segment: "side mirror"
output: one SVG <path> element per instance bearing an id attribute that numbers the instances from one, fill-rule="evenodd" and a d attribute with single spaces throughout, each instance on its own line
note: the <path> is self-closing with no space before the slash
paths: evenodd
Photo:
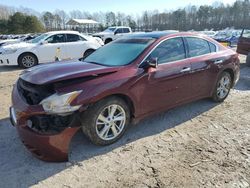
<path id="1" fill-rule="evenodd" d="M 140 66 L 140 68 L 142 68 L 146 69 L 152 67 L 153 68 L 157 68 L 158 66 L 158 59 L 156 58 L 151 58 L 153 59 L 149 59 L 143 62 Z"/>
<path id="2" fill-rule="evenodd" d="M 48 44 L 48 41 L 43 41 L 39 43 L 41 44 L 40 45 Z"/>
<path id="3" fill-rule="evenodd" d="M 116 32 L 115 30 L 114 35 L 118 34 L 117 30 Z"/>

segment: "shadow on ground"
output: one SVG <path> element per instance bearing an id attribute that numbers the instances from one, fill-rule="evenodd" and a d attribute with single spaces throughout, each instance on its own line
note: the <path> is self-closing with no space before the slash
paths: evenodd
<path id="1" fill-rule="evenodd" d="M 66 163 L 47 163 L 34 158 L 24 147 L 19 139 L 14 127 L 11 126 L 8 119 L 0 120 L 0 151 L 1 155 L 0 166 L 0 177 L 2 177 L 0 183 L 0 188 L 9 187 L 28 187 L 37 184 L 38 182 L 48 178 L 66 169 L 67 167 Z M 202 100 L 197 102 L 196 102 L 179 107 L 169 111 L 167 113 L 163 113 L 147 119 L 129 128 L 123 138 L 116 143 L 112 145 L 104 147 L 95 146 L 79 132 L 74 138 L 71 143 L 70 162 L 74 163 L 81 162 L 99 155 L 102 155 L 112 151 L 116 148 L 123 147 L 128 143 L 153 135 L 155 135 L 179 125 L 198 116 L 203 113 L 211 109 L 217 105 L 209 100 Z"/>
<path id="2" fill-rule="evenodd" d="M 23 70 L 18 66 L 0 66 L 0 73 L 5 72 L 10 72 L 18 70 Z"/>

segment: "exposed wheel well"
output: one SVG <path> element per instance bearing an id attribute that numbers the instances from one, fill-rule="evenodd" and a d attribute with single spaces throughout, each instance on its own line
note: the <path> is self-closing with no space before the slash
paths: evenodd
<path id="1" fill-rule="evenodd" d="M 19 61 L 20 57 L 21 57 L 26 54 L 30 54 L 34 56 L 36 59 L 37 63 L 39 63 L 38 57 L 33 53 L 31 52 L 25 52 L 19 55 L 17 60 L 19 64 Z"/>
<path id="2" fill-rule="evenodd" d="M 94 53 L 95 49 L 89 48 L 91 49 L 87 49 L 84 53 L 84 57 L 88 52 L 92 52 L 93 51 Z"/>
<path id="3" fill-rule="evenodd" d="M 130 97 L 126 96 L 128 95 L 120 94 L 115 94 L 111 95 L 104 98 L 114 97 L 117 97 L 121 99 L 126 102 L 126 105 L 127 103 L 130 110 L 131 114 L 131 117 L 134 117 L 135 109 L 133 102 Z"/>
<path id="4" fill-rule="evenodd" d="M 112 38 L 108 38 L 104 40 L 106 41 L 104 43 L 106 44 L 112 41 Z"/>
<path id="5" fill-rule="evenodd" d="M 230 75 L 232 79 L 232 83 L 234 80 L 234 75 L 235 77 L 234 72 L 232 69 L 228 68 L 229 69 L 226 69 L 222 72 L 228 72 Z"/>

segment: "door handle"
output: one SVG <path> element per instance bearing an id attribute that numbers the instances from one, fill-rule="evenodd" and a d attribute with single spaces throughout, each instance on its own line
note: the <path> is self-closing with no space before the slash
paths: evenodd
<path id="1" fill-rule="evenodd" d="M 184 67 L 180 72 L 182 73 L 191 71 L 191 68 L 189 67 Z"/>
<path id="2" fill-rule="evenodd" d="M 223 60 L 216 60 L 215 59 L 214 64 L 219 64 L 223 63 Z"/>

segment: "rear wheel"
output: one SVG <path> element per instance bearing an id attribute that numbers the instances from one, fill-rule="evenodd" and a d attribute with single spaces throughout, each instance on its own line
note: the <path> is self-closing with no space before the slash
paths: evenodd
<path id="1" fill-rule="evenodd" d="M 95 104 L 82 114 L 81 119 L 82 125 L 82 129 L 84 133 L 94 144 L 99 145 L 108 145 L 113 143 L 119 139 L 124 133 L 130 121 L 130 110 L 125 102 L 121 99 L 117 97 L 111 97 L 100 101 Z"/>
<path id="2" fill-rule="evenodd" d="M 36 56 L 30 53 L 24 53 L 26 54 L 22 54 L 18 59 L 18 62 L 19 66 L 26 69 L 27 68 L 33 67 L 34 66 L 38 64 L 38 61 L 36 57 L 34 57 Z"/>
<path id="3" fill-rule="evenodd" d="M 250 52 L 247 56 L 246 60 L 246 64 L 249 68 L 250 66 Z"/>
<path id="4" fill-rule="evenodd" d="M 213 100 L 216 102 L 222 102 L 226 99 L 229 94 L 232 84 L 232 80 L 231 75 L 227 72 L 223 72 L 219 77 L 219 78 L 216 84 L 216 87 L 213 94 Z"/>

